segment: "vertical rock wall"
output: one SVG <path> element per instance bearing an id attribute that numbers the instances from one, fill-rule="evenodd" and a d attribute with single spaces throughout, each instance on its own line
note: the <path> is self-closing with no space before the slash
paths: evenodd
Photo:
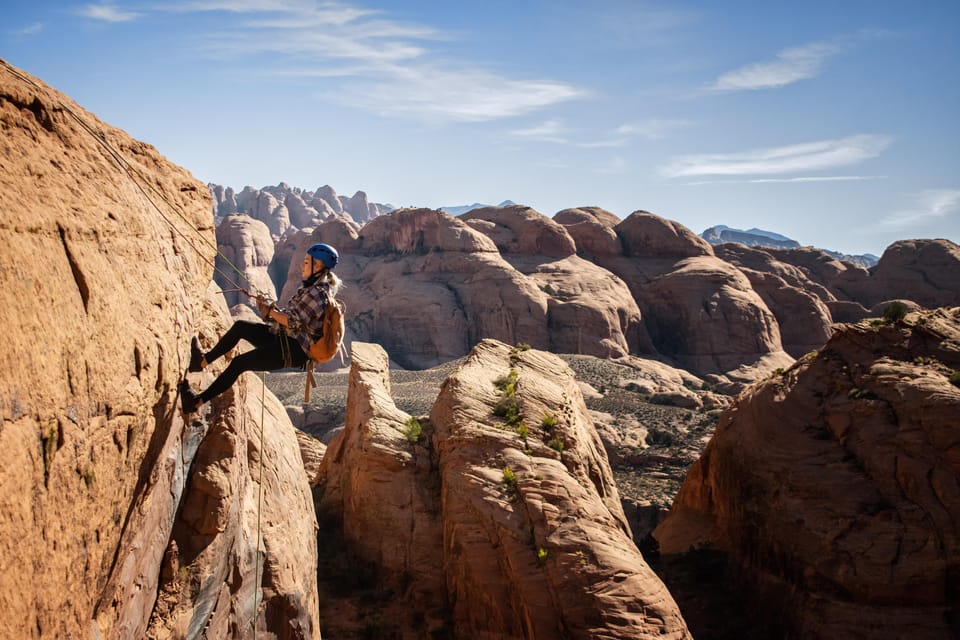
<path id="1" fill-rule="evenodd" d="M 156 602 L 165 554 L 169 565 L 179 563 L 179 551 L 169 545 L 181 499 L 199 486 L 199 478 L 190 474 L 194 456 L 204 448 L 205 423 L 184 424 L 175 387 L 186 369 L 190 339 L 197 332 L 209 339 L 222 328 L 214 317 L 224 308 L 205 303 L 212 270 L 214 237 L 208 189 L 184 170 L 166 161 L 156 150 L 105 124 L 56 91 L 0 60 L 0 317 L 7 334 L 0 345 L 0 588 L 5 638 L 144 638 Z M 237 452 L 247 455 L 246 435 L 242 433 Z M 298 587 L 315 594 L 315 579 Z M 243 578 L 243 565 L 231 567 Z"/>

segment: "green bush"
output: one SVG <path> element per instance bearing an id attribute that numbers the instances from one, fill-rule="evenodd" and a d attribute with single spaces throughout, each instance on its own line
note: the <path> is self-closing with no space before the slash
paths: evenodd
<path id="1" fill-rule="evenodd" d="M 548 432 L 552 432 L 554 428 L 556 428 L 558 421 L 555 415 L 551 414 L 544 414 L 541 421 L 541 426 L 544 430 Z"/>
<path id="2" fill-rule="evenodd" d="M 537 548 L 537 556 L 538 564 L 543 565 L 545 564 L 547 560 L 548 554 L 547 550 L 541 547 Z"/>
<path id="3" fill-rule="evenodd" d="M 960 371 L 954 369 L 949 376 L 949 381 L 954 385 L 960 387 Z"/>
<path id="4" fill-rule="evenodd" d="M 889 323 L 894 323 L 902 320 L 906 316 L 908 311 L 907 307 L 903 302 L 896 300 L 886 306 L 883 312 L 883 318 Z"/>
<path id="5" fill-rule="evenodd" d="M 509 374 L 499 377 L 494 383 L 496 387 L 500 392 L 501 398 L 494 407 L 493 412 L 495 416 L 503 418 L 511 427 L 517 425 L 521 422 L 520 407 L 519 401 L 516 395 L 516 385 L 518 377 L 517 371 L 511 367 Z"/>
<path id="6" fill-rule="evenodd" d="M 558 437 L 555 437 L 546 444 L 551 448 L 562 454 L 565 448 L 565 444 L 563 440 Z"/>
<path id="7" fill-rule="evenodd" d="M 414 444 L 418 442 L 422 434 L 422 426 L 418 419 L 414 417 L 410 417 L 405 421 L 405 425 L 402 431 L 408 441 L 412 444 Z"/>
<path id="8" fill-rule="evenodd" d="M 514 471 L 508 466 L 503 467 L 503 481 L 506 486 L 511 490 L 516 491 L 518 483 L 518 478 Z"/>
<path id="9" fill-rule="evenodd" d="M 521 420 L 516 427 L 516 431 L 521 439 L 525 441 L 527 440 L 528 432 L 528 427 Z"/>

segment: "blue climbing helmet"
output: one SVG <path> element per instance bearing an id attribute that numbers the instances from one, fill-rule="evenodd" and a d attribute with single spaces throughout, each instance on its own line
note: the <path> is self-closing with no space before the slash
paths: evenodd
<path id="1" fill-rule="evenodd" d="M 337 264 L 339 260 L 339 254 L 332 246 L 322 243 L 318 243 L 309 247 L 307 251 L 308 255 L 324 264 L 326 268 L 333 269 Z"/>

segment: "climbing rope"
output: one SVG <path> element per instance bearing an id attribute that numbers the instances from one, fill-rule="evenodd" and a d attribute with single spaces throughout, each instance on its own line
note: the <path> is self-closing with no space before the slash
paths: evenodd
<path id="1" fill-rule="evenodd" d="M 261 528 L 261 517 L 263 494 L 264 479 L 263 472 L 265 451 L 264 453 L 265 409 L 265 372 L 261 372 L 261 404 L 260 429 L 259 470 L 258 502 L 257 511 L 257 535 L 255 551 L 256 555 L 256 568 L 254 576 L 255 580 L 260 581 L 260 550 Z M 257 591 L 256 584 L 254 586 L 254 616 L 252 621 L 253 629 L 253 640 L 256 640 L 257 634 L 257 628 L 259 613 L 259 606 L 257 600 Z"/>

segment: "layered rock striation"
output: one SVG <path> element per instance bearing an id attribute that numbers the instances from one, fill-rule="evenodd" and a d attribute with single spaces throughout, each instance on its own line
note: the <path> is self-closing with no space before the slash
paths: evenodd
<path id="1" fill-rule="evenodd" d="M 787 637 L 952 638 L 960 627 L 960 432 L 960 308 L 911 313 L 900 323 L 842 325 L 820 352 L 801 359 L 792 367 L 746 390 L 720 418 L 715 435 L 689 474 L 666 521 L 654 532 L 664 553 L 678 554 L 706 546 L 725 551 L 751 587 L 747 592 L 756 610 L 778 611 L 778 621 L 765 620 Z"/>

